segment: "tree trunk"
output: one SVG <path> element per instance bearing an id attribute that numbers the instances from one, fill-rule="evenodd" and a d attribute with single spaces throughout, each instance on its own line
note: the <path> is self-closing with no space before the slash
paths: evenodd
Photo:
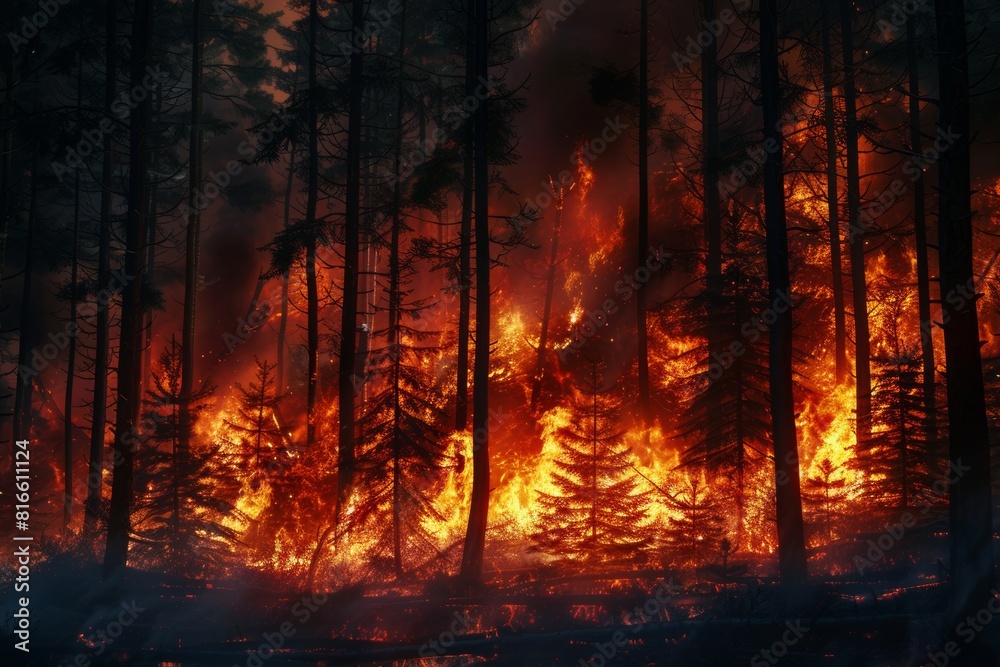
<path id="1" fill-rule="evenodd" d="M 824 0 L 821 4 L 823 40 L 823 66 L 824 114 L 827 155 L 826 171 L 827 181 L 828 226 L 830 241 L 832 288 L 834 301 L 835 365 L 835 375 L 838 386 L 846 380 L 848 376 L 846 318 L 843 278 L 842 253 L 842 242 L 839 217 L 838 156 L 833 78 L 833 57 L 831 41 L 832 28 L 828 2 Z"/>
<path id="2" fill-rule="evenodd" d="M 970 103 L 968 81 L 968 48 L 963 0 L 936 0 L 939 57 L 940 127 L 959 138 L 950 148 L 941 152 L 939 167 L 939 255 L 945 349 L 949 434 L 949 456 L 952 467 L 962 464 L 964 473 L 948 473 L 958 479 L 950 487 L 949 513 L 951 537 L 952 612 L 958 617 L 983 607 L 990 598 L 990 590 L 994 584 L 990 468 L 990 449 L 984 393 L 978 320 L 974 292 L 970 157 L 971 153 Z"/>
<path id="3" fill-rule="evenodd" d="M 791 293 L 784 192 L 782 137 L 780 114 L 779 65 L 777 31 L 777 0 L 762 0 L 760 14 L 762 97 L 766 162 L 764 166 L 764 190 L 767 266 L 770 306 L 778 315 L 771 329 L 769 345 L 769 381 L 774 449 L 780 579 L 783 584 L 795 585 L 804 583 L 807 579 L 794 406 L 792 366 L 793 321 L 790 307 L 779 313 L 780 304 L 789 302 Z"/>
<path id="4" fill-rule="evenodd" d="M 109 306 L 99 307 L 96 317 L 95 366 L 92 419 L 89 453 L 89 466 L 84 524 L 84 535 L 92 535 L 96 528 L 103 489 L 103 467 L 107 413 L 107 383 L 110 335 Z M 105 133 L 103 144 L 98 251 L 98 289 L 107 289 L 110 279 L 111 184 L 114 171 L 113 133 Z M 109 0 L 106 4 L 105 71 L 105 118 L 112 118 L 112 109 L 117 93 L 117 26 L 116 3 Z"/>
<path id="5" fill-rule="evenodd" d="M 7 119 L 7 114 L 12 106 L 12 92 L 14 88 L 13 82 L 15 73 L 15 58 L 8 58 L 5 70 L 6 83 L 3 100 L 0 104 L 0 290 L 2 290 L 5 265 L 9 223 L 8 209 L 10 198 L 9 194 L 11 177 L 12 161 L 12 138 L 13 130 L 12 123 Z"/>
<path id="6" fill-rule="evenodd" d="M 186 460 L 189 454 L 192 428 L 191 398 L 194 388 L 195 360 L 195 332 L 199 270 L 202 166 L 202 124 L 203 120 L 202 83 L 203 50 L 202 39 L 202 0 L 192 0 L 191 102 L 190 119 L 187 228 L 185 239 L 185 281 L 181 349 L 181 378 L 178 433 L 178 452 L 180 460 Z"/>
<path id="7" fill-rule="evenodd" d="M 925 436 L 928 444 L 933 445 L 937 439 L 937 431 L 935 365 L 930 304 L 930 285 L 924 180 L 922 171 L 914 182 L 914 208 L 913 212 L 917 276 L 918 308 L 921 340 L 922 376 L 922 387 L 925 416 Z M 908 106 L 910 133 L 910 153 L 915 156 L 922 154 L 920 109 L 919 66 L 914 21 L 907 21 L 907 47 L 909 90 Z"/>
<path id="8" fill-rule="evenodd" d="M 530 411 L 534 413 L 541 395 L 542 384 L 544 379 L 551 309 L 554 297 L 556 270 L 558 258 L 559 237 L 565 203 L 565 186 L 561 182 L 558 187 L 557 214 L 553 228 L 550 254 L 547 273 L 546 290 L 536 364 L 530 404 Z"/>
<path id="9" fill-rule="evenodd" d="M 487 151 L 488 96 L 480 100 L 474 114 L 475 150 L 475 226 L 476 276 L 476 332 L 473 377 L 473 478 L 469 518 L 461 568 L 462 579 L 470 586 L 481 582 L 489 507 L 490 474 L 489 467 L 488 434 L 490 329 L 490 267 L 491 263 L 489 209 L 489 169 Z M 475 11 L 475 74 L 485 82 L 489 74 L 488 49 L 488 0 L 470 0 L 467 6 Z"/>
<path id="10" fill-rule="evenodd" d="M 702 128 L 704 155 L 702 193 L 706 246 L 706 258 L 705 299 L 707 330 L 707 346 L 706 373 L 710 370 L 716 357 L 723 358 L 725 342 L 723 334 L 724 322 L 719 319 L 724 317 L 722 263 L 722 234 L 721 205 L 718 186 L 719 178 L 719 113 L 718 92 L 717 43 L 714 37 L 704 49 L 701 56 L 702 84 Z M 721 403 L 720 384 L 711 381 L 706 389 L 709 393 L 710 411 L 715 411 Z M 703 19 L 706 26 L 715 20 L 715 0 L 702 0 Z"/>
<path id="11" fill-rule="evenodd" d="M 282 276 L 281 299 L 281 309 L 277 345 L 276 368 L 276 377 L 277 395 L 284 395 L 284 363 L 287 329 L 289 273 L 285 272 Z M 284 212 L 284 227 L 287 228 L 290 222 L 291 204 L 291 199 L 293 195 L 294 177 L 295 145 L 294 143 L 290 147 L 288 177 L 285 191 Z"/>
<path id="12" fill-rule="evenodd" d="M 354 48 L 350 58 L 347 154 L 347 174 L 345 214 L 344 272 L 339 365 L 339 425 L 337 518 L 349 498 L 353 484 L 355 464 L 355 396 L 361 379 L 355 377 L 356 357 L 355 336 L 357 324 L 358 268 L 361 193 L 360 184 L 361 158 L 362 98 L 364 91 L 362 49 Z M 352 34 L 364 34 L 364 0 L 353 0 L 351 13 L 353 29 Z"/>
<path id="13" fill-rule="evenodd" d="M 465 124 L 463 162 L 463 183 L 459 246 L 459 311 L 457 359 L 456 410 L 456 430 L 465 430 L 468 418 L 468 377 L 471 307 L 471 246 L 474 187 L 474 148 L 475 140 L 473 119 L 469 118 Z M 466 25 L 465 99 L 474 99 L 476 82 L 475 55 L 475 15 L 471 8 L 472 0 L 467 0 Z"/>
<path id="14" fill-rule="evenodd" d="M 389 266 L 390 280 L 388 300 L 388 340 L 392 365 L 393 387 L 393 482 L 393 556 L 394 572 L 397 579 L 403 575 L 402 552 L 402 513 L 403 491 L 401 442 L 402 444 L 401 367 L 403 361 L 401 352 L 402 334 L 400 327 L 401 319 L 401 284 L 400 239 L 403 226 L 401 184 L 397 178 L 393 188 L 393 214 L 390 243 Z M 402 1 L 398 56 L 399 62 L 396 114 L 397 125 L 395 138 L 393 174 L 400 174 L 404 127 L 403 119 L 404 109 L 404 93 L 403 84 L 405 72 L 404 64 L 407 29 L 406 1 Z"/>
<path id="15" fill-rule="evenodd" d="M 648 231 L 649 205 L 648 178 L 648 113 L 649 109 L 648 52 L 649 31 L 648 20 L 648 4 L 650 0 L 640 0 L 640 19 L 639 104 L 638 153 L 639 189 L 636 267 L 643 265 L 649 248 Z M 646 317 L 646 294 L 649 287 L 641 286 L 636 291 L 638 389 L 640 417 L 647 446 L 649 442 L 649 429 L 651 425 L 651 405 Z"/>
<path id="16" fill-rule="evenodd" d="M 840 8 L 845 80 L 844 81 L 846 145 L 847 213 L 850 231 L 849 238 L 855 335 L 856 423 L 856 436 L 859 449 L 871 438 L 871 400 L 870 341 L 864 249 L 866 220 L 862 220 L 861 207 L 858 148 L 859 136 L 856 108 L 855 75 L 852 20 L 853 10 L 852 0 L 842 0 Z"/>
<path id="17" fill-rule="evenodd" d="M 32 352 L 35 348 L 37 325 L 32 307 L 35 303 L 32 295 L 33 289 L 34 255 L 37 197 L 39 182 L 38 154 L 36 149 L 32 167 L 25 244 L 25 254 L 19 324 L 20 330 L 18 350 L 18 371 L 16 374 L 13 435 L 15 451 L 17 441 L 29 438 L 31 428 L 31 412 L 34 381 L 35 376 L 40 369 L 34 368 L 32 360 Z"/>
<path id="18" fill-rule="evenodd" d="M 104 563 L 104 574 L 110 575 L 126 566 L 130 531 L 135 450 L 140 436 L 138 428 L 141 399 L 139 370 L 141 366 L 143 309 L 142 288 L 144 267 L 143 244 L 146 238 L 145 218 L 147 205 L 145 187 L 147 138 L 146 134 L 147 102 L 143 99 L 130 112 L 129 143 L 129 193 L 123 270 L 127 278 L 122 297 L 117 398 L 113 446 L 116 452 Z M 149 65 L 149 46 L 153 0 L 137 2 L 134 18 L 130 67 L 130 82 L 135 85 L 142 80 Z"/>
<path id="19" fill-rule="evenodd" d="M 72 237 L 69 314 L 71 334 L 69 340 L 69 346 L 67 364 L 67 375 L 64 399 L 64 495 L 63 528 L 66 534 L 72 520 L 74 498 L 73 491 L 73 451 L 74 447 L 73 424 L 73 409 L 77 344 L 77 297 L 79 250 L 79 234 L 81 207 L 80 194 L 80 169 L 74 171 L 73 233 Z M 77 100 L 80 105 L 82 98 L 82 66 L 78 71 Z"/>
<path id="20" fill-rule="evenodd" d="M 310 0 L 308 25 L 309 33 L 309 50 L 307 80 L 307 105 L 308 121 L 307 156 L 307 199 L 305 215 L 306 235 L 305 267 L 307 294 L 307 342 L 308 362 L 307 395 L 307 423 L 306 446 L 311 449 L 315 442 L 316 432 L 316 406 L 318 375 L 318 348 L 319 344 L 318 323 L 318 291 L 316 271 L 316 256 L 319 233 L 316 217 L 318 194 L 318 111 L 316 98 L 319 93 L 317 78 L 317 32 L 319 21 L 317 0 Z"/>

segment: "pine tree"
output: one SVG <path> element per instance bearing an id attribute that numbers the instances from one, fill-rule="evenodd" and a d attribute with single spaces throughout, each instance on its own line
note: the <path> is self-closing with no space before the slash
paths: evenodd
<path id="1" fill-rule="evenodd" d="M 193 423 L 208 406 L 207 401 L 214 388 L 203 383 L 186 397 L 182 389 L 182 345 L 173 337 L 150 372 L 150 388 L 144 401 L 143 423 L 156 425 L 148 437 L 149 446 L 138 456 L 135 482 L 136 496 L 132 520 L 137 538 L 134 548 L 140 557 L 161 560 L 168 567 L 187 572 L 198 572 L 224 560 L 237 536 L 234 530 L 224 525 L 223 520 L 236 512 L 232 504 L 236 492 L 230 462 L 224 460 L 216 447 L 185 449 L 181 444 L 183 424 L 181 413 L 182 401 L 188 397 Z"/>
<path id="2" fill-rule="evenodd" d="M 376 531 L 370 554 L 374 560 L 387 559 L 395 576 L 400 577 L 405 571 L 404 555 L 423 554 L 425 558 L 434 554 L 435 540 L 421 525 L 426 518 L 441 519 L 433 505 L 432 489 L 438 472 L 442 469 L 447 457 L 443 426 L 447 416 L 441 406 L 443 399 L 436 391 L 435 380 L 422 361 L 438 350 L 420 344 L 430 333 L 416 330 L 402 323 L 401 316 L 413 317 L 419 313 L 419 304 L 412 308 L 401 307 L 399 323 L 375 332 L 374 338 L 385 342 L 370 352 L 369 376 L 375 387 L 359 418 L 360 431 L 357 470 L 359 491 L 351 520 Z"/>
<path id="3" fill-rule="evenodd" d="M 723 535 L 722 520 L 716 500 L 709 495 L 704 479 L 699 476 L 688 474 L 685 485 L 684 491 L 669 499 L 667 504 L 681 516 L 670 521 L 665 531 L 665 543 L 673 564 L 682 567 L 699 567 L 711 561 L 719 553 Z"/>
<path id="4" fill-rule="evenodd" d="M 639 490 L 639 480 L 633 469 L 630 451 L 623 444 L 623 432 L 618 429 L 622 407 L 621 395 L 613 388 L 605 388 L 606 381 L 599 362 L 591 360 L 585 377 L 580 380 L 573 404 L 573 425 L 560 429 L 560 458 L 555 461 L 557 471 L 552 475 L 559 494 L 539 493 L 542 512 L 540 531 L 533 536 L 534 548 L 562 561 L 590 567 L 639 563 L 645 559 L 648 543 L 646 526 L 650 492 Z"/>
<path id="5" fill-rule="evenodd" d="M 746 501 L 744 482 L 766 459 L 770 441 L 767 340 L 760 317 L 767 307 L 766 295 L 761 288 L 762 270 L 754 256 L 760 251 L 761 240 L 748 232 L 749 220 L 734 203 L 727 210 L 723 236 L 726 241 L 726 258 L 719 294 L 705 294 L 702 299 L 714 301 L 707 323 L 698 303 L 693 303 L 692 319 L 702 323 L 701 332 L 707 344 L 690 349 L 685 355 L 712 359 L 706 374 L 699 374 L 696 388 L 699 392 L 691 403 L 687 420 L 682 424 L 679 436 L 694 436 L 694 442 L 682 455 L 682 464 L 703 467 L 713 475 L 722 475 L 730 481 L 737 515 L 736 531 L 741 532 Z"/>
<path id="6" fill-rule="evenodd" d="M 875 290 L 885 318 L 884 341 L 879 341 L 878 351 L 873 357 L 874 377 L 872 402 L 874 430 L 869 442 L 862 442 L 857 454 L 859 468 L 867 475 L 869 483 L 868 494 L 880 500 L 875 507 L 895 512 L 913 506 L 915 496 L 925 490 L 932 481 L 930 459 L 926 433 L 926 411 L 923 392 L 922 359 L 917 345 L 911 344 L 903 327 L 909 303 L 906 293 L 894 287 L 879 285 Z"/>
<path id="7" fill-rule="evenodd" d="M 255 357 L 256 373 L 256 382 L 249 382 L 247 386 L 236 383 L 238 394 L 237 421 L 227 421 L 227 425 L 238 434 L 242 447 L 242 459 L 245 465 L 244 469 L 252 466 L 255 471 L 254 479 L 259 483 L 260 472 L 264 471 L 270 459 L 281 455 L 283 439 L 282 431 L 277 422 L 276 415 L 280 402 L 285 398 L 285 394 L 278 394 L 275 385 L 275 365 L 266 360 Z"/>
<path id="8" fill-rule="evenodd" d="M 819 464 L 817 472 L 804 480 L 802 496 L 806 509 L 807 522 L 811 524 L 814 532 L 815 541 L 828 543 L 833 540 L 836 534 L 837 520 L 842 516 L 844 504 L 847 498 L 847 480 L 838 474 L 841 469 L 825 457 Z"/>

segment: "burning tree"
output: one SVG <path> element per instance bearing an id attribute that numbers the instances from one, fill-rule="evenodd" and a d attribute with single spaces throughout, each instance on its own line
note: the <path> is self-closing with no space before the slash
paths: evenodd
<path id="1" fill-rule="evenodd" d="M 680 436 L 694 436 L 692 444 L 682 455 L 684 465 L 703 467 L 710 473 L 725 478 L 729 497 L 736 507 L 737 541 L 743 531 L 747 500 L 746 480 L 765 462 L 770 440 L 770 428 L 766 324 L 760 319 L 767 306 L 766 295 L 761 291 L 762 271 L 755 256 L 759 254 L 761 239 L 748 231 L 751 220 L 733 203 L 727 210 L 725 229 L 727 259 L 717 294 L 704 294 L 701 300 L 693 303 L 689 315 L 705 342 L 687 351 L 686 355 L 709 359 L 708 368 L 697 376 L 699 392 L 691 403 L 688 420 L 681 427 Z M 706 308 L 711 316 L 704 317 Z"/>
<path id="2" fill-rule="evenodd" d="M 358 492 L 355 496 L 356 506 L 352 513 L 353 521 L 376 534 L 368 549 L 375 559 L 391 553 L 391 569 L 398 578 L 404 573 L 403 553 L 435 553 L 437 543 L 423 526 L 425 518 L 442 518 L 434 508 L 431 494 L 437 473 L 446 462 L 446 444 L 442 425 L 448 417 L 441 407 L 444 398 L 434 391 L 439 382 L 428 370 L 427 357 L 436 353 L 436 349 L 420 343 L 434 334 L 404 324 L 404 317 L 412 319 L 419 317 L 424 304 L 420 302 L 403 303 L 409 293 L 404 287 L 411 272 L 413 257 L 400 258 L 398 232 L 403 223 L 396 219 L 391 252 L 388 327 L 374 332 L 374 339 L 384 343 L 370 352 L 367 376 L 354 381 L 375 384 L 376 389 L 365 404 L 358 421 L 360 433 L 357 456 Z"/>
<path id="3" fill-rule="evenodd" d="M 160 355 L 157 364 L 150 372 L 151 384 L 145 402 L 144 423 L 155 425 L 148 437 L 155 446 L 139 455 L 136 479 L 138 492 L 132 518 L 137 539 L 136 548 L 162 559 L 169 566 L 189 572 L 193 561 L 201 568 L 220 561 L 231 552 L 231 544 L 237 537 L 236 532 L 224 525 L 223 520 L 235 512 L 232 502 L 237 490 L 228 480 L 234 477 L 232 467 L 216 447 L 184 449 L 181 445 L 182 428 L 181 409 L 182 350 L 180 344 L 173 338 Z M 190 394 L 189 409 L 195 418 L 206 409 L 208 399 L 214 388 L 203 383 Z"/>
<path id="4" fill-rule="evenodd" d="M 638 563 L 646 560 L 648 544 L 647 528 L 649 491 L 638 491 L 639 478 L 634 472 L 630 450 L 623 445 L 623 432 L 619 430 L 622 400 L 615 387 L 608 384 L 598 361 L 590 361 L 588 374 L 579 382 L 572 406 L 572 425 L 559 430 L 560 445 L 553 478 L 558 494 L 538 493 L 542 510 L 539 525 L 544 528 L 532 536 L 535 549 L 565 561 L 597 567 L 623 563 Z"/>
<path id="5" fill-rule="evenodd" d="M 702 477 L 689 474 L 684 485 L 684 490 L 669 499 L 669 505 L 680 515 L 669 523 L 665 531 L 665 543 L 674 565 L 698 567 L 705 564 L 717 554 L 723 537 L 722 520 L 717 502 L 711 495 Z"/>
<path id="6" fill-rule="evenodd" d="M 869 493 L 882 501 L 875 506 L 893 510 L 910 507 L 916 495 L 930 486 L 929 455 L 924 426 L 926 418 L 922 390 L 922 361 L 916 350 L 908 349 L 897 355 L 877 356 L 873 358 L 875 387 L 872 404 L 877 426 L 870 441 L 862 444 L 857 456 L 859 465 L 868 475 Z"/>
<path id="7" fill-rule="evenodd" d="M 848 495 L 846 479 L 840 475 L 840 468 L 833 463 L 827 457 L 819 463 L 817 472 L 804 480 L 802 496 L 806 509 L 807 521 L 813 525 L 814 536 L 823 535 L 827 543 L 833 540 L 838 519 L 843 515 L 843 508 Z"/>
<path id="8" fill-rule="evenodd" d="M 915 497 L 930 486 L 933 453 L 928 446 L 926 426 L 927 415 L 922 382 L 922 360 L 917 346 L 910 343 L 903 327 L 908 302 L 907 295 L 896 287 L 879 284 L 874 291 L 882 305 L 885 322 L 879 353 L 872 357 L 874 369 L 872 407 L 875 429 L 869 441 L 862 441 L 857 454 L 857 463 L 868 479 L 868 493 L 881 501 L 875 507 L 896 511 L 912 506 Z"/>
<path id="9" fill-rule="evenodd" d="M 243 462 L 251 465 L 258 471 L 263 471 L 267 460 L 281 453 L 283 437 L 277 414 L 278 408 L 285 395 L 276 393 L 274 372 L 275 365 L 266 360 L 255 357 L 256 373 L 256 382 L 251 382 L 246 386 L 236 383 L 238 393 L 236 414 L 238 421 L 227 421 L 228 426 L 241 435 L 240 440 L 243 447 Z M 259 475 L 255 475 L 253 479 L 259 479 Z"/>

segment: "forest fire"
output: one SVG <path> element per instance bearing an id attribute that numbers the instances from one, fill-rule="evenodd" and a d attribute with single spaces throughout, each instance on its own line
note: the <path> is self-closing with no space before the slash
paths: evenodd
<path id="1" fill-rule="evenodd" d="M 14 0 L 3 19 L 8 42 L 0 60 L 0 240 L 5 391 L 0 432 L 12 456 L 0 493 L 4 514 L 3 664 L 217 666 L 277 664 L 454 667 L 470 665 L 1000 665 L 995 569 L 1000 391 L 1000 172 L 992 159 L 999 10 L 986 0 L 919 2 L 701 0 L 690 5 L 502 0 L 456 2 L 123 0 L 42 5 Z"/>

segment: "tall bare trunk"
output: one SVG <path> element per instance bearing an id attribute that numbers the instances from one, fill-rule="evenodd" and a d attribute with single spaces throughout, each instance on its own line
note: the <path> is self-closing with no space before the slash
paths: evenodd
<path id="1" fill-rule="evenodd" d="M 305 256 L 305 265 L 307 296 L 307 350 L 308 354 L 307 403 L 307 426 L 306 445 L 310 448 L 314 445 L 316 436 L 316 400 L 317 396 L 319 340 L 318 327 L 318 291 L 316 271 L 316 256 L 319 233 L 316 215 L 318 196 L 318 148 L 319 136 L 317 99 L 319 92 L 317 77 L 318 44 L 317 37 L 319 20 L 317 0 L 310 0 L 308 20 L 309 37 L 308 41 L 309 51 L 307 71 L 307 112 L 308 116 L 307 161 L 307 198 L 305 216 L 307 238 Z"/>
<path id="2" fill-rule="evenodd" d="M 77 296 L 79 253 L 79 234 L 81 207 L 80 171 L 78 168 L 74 173 L 73 231 L 72 237 L 69 309 L 70 328 L 73 333 L 70 337 L 67 364 L 67 374 L 64 398 L 64 496 L 63 529 L 67 531 L 72 520 L 74 498 L 73 493 L 73 451 L 75 442 L 73 434 L 73 404 L 76 373 L 77 335 Z M 82 98 L 82 67 L 78 71 L 77 94 L 78 106 Z"/>
<path id="3" fill-rule="evenodd" d="M 488 434 L 490 329 L 490 268 L 491 262 L 489 208 L 489 169 L 487 151 L 488 96 L 480 100 L 474 114 L 475 150 L 475 218 L 476 284 L 476 340 L 473 375 L 473 482 L 471 494 L 470 511 L 461 567 L 462 579 L 470 585 L 481 582 L 489 508 L 489 487 L 490 483 Z M 467 6 L 475 11 L 475 72 L 482 81 L 487 81 L 489 68 L 488 55 L 488 0 L 470 0 Z"/>
<path id="4" fill-rule="evenodd" d="M 807 577 L 795 422 L 792 365 L 793 321 L 790 306 L 781 311 L 780 304 L 788 302 L 791 292 L 784 188 L 777 28 L 777 0 L 762 0 L 760 8 L 760 38 L 763 116 L 765 145 L 767 156 L 764 168 L 764 190 L 767 266 L 770 305 L 778 316 L 770 331 L 769 350 L 769 380 L 775 465 L 779 563 L 781 583 L 793 585 L 804 583 Z"/>
<path id="5" fill-rule="evenodd" d="M 130 114 L 129 141 L 129 190 L 123 270 L 128 279 L 122 293 L 117 399 L 113 446 L 116 452 L 104 563 L 104 573 L 109 575 L 126 566 L 130 531 L 135 451 L 139 439 L 140 385 L 143 310 L 142 287 L 145 260 L 142 247 L 146 239 L 146 195 L 147 101 L 137 102 Z M 135 86 L 142 80 L 149 65 L 149 44 L 153 0 L 140 0 L 135 7 L 130 68 L 130 82 Z"/>
<path id="6" fill-rule="evenodd" d="M 32 353 L 35 348 L 37 328 L 34 312 L 33 285 L 37 199 L 37 193 L 39 185 L 39 161 L 37 151 L 32 166 L 26 228 L 25 249 L 19 326 L 20 330 L 18 349 L 18 370 L 16 374 L 13 434 L 15 442 L 29 437 L 31 426 L 31 414 L 35 373 L 29 372 L 32 368 Z"/>
<path id="7" fill-rule="evenodd" d="M 355 465 L 355 399 L 360 379 L 355 377 L 356 361 L 356 341 L 358 285 L 358 262 L 361 213 L 361 146 L 363 79 L 363 51 L 355 47 L 350 57 L 347 153 L 347 175 L 345 213 L 344 269 L 339 368 L 339 428 L 337 517 L 348 499 L 353 485 Z M 365 20 L 364 11 L 364 0 L 352 0 L 352 34 L 363 34 Z"/>
<path id="8" fill-rule="evenodd" d="M 651 0 L 640 0 L 639 120 L 638 137 L 638 167 L 639 187 L 638 218 L 636 266 L 643 266 L 649 247 L 649 204 L 648 171 L 649 88 L 648 71 L 649 49 L 648 5 Z M 648 288 L 636 289 L 637 351 L 639 410 L 646 442 L 649 443 L 649 429 L 652 423 L 646 316 Z"/>
<path id="9" fill-rule="evenodd" d="M 192 425 L 191 397 L 194 389 L 195 361 L 195 334 L 199 269 L 201 205 L 203 117 L 202 86 L 203 47 L 202 40 L 202 0 L 192 0 L 192 19 L 191 86 L 188 191 L 188 216 L 185 243 L 185 280 L 181 351 L 181 379 L 177 449 L 178 459 L 185 461 L 189 455 Z"/>
<path id="10" fill-rule="evenodd" d="M 280 316 L 277 345 L 276 366 L 276 379 L 277 395 L 283 395 L 285 387 L 285 372 L 284 363 L 287 331 L 289 275 L 286 271 L 282 276 Z M 294 142 L 290 148 L 288 174 L 286 185 L 284 207 L 284 227 L 287 228 L 290 222 L 291 206 L 291 200 L 293 195 L 294 177 L 295 145 Z"/>
<path id="11" fill-rule="evenodd" d="M 973 613 L 991 599 L 990 590 L 994 584 L 990 466 L 990 455 L 976 299 L 968 296 L 975 292 L 971 194 L 971 140 L 966 23 L 963 0 L 936 0 L 936 14 L 938 34 L 940 107 L 940 128 L 959 138 L 950 148 L 942 152 L 939 164 L 939 255 L 946 365 L 949 436 L 949 457 L 952 465 L 949 512 L 951 539 L 952 612 L 957 617 Z"/>
<path id="12" fill-rule="evenodd" d="M 530 410 L 534 413 L 541 395 L 541 391 L 545 373 L 548 338 L 552 304 L 554 298 L 556 270 L 558 260 L 559 238 L 565 203 L 565 189 L 563 184 L 559 184 L 557 195 L 557 211 L 552 233 L 551 246 L 547 272 L 545 300 L 543 308 L 542 323 L 537 353 L 537 357 L 530 404 Z"/>
<path id="13" fill-rule="evenodd" d="M 459 246 L 459 308 L 456 398 L 456 430 L 466 429 L 468 415 L 468 383 L 471 306 L 471 256 L 474 180 L 474 148 L 475 140 L 473 118 L 465 123 L 463 161 L 463 183 Z M 471 0 L 465 4 L 470 8 L 466 15 L 465 93 L 467 99 L 474 99 L 476 81 L 475 56 L 475 15 L 471 8 Z"/>
<path id="14" fill-rule="evenodd" d="M 704 154 L 702 173 L 702 199 L 706 246 L 705 269 L 705 298 L 707 343 L 706 370 L 710 370 L 715 360 L 725 354 L 727 323 L 723 301 L 721 204 L 718 187 L 719 177 L 719 121 L 717 45 L 716 38 L 712 38 L 701 54 L 702 107 L 702 131 Z M 722 385 L 712 381 L 707 387 L 710 413 L 717 411 L 722 400 L 720 393 Z M 715 19 L 715 0 L 702 0 L 703 22 L 709 26 Z"/>
<path id="15" fill-rule="evenodd" d="M 848 376 L 846 317 L 843 278 L 842 253 L 842 242 L 839 217 L 838 154 L 833 77 L 833 57 L 831 41 L 832 26 L 830 17 L 829 2 L 822 0 L 821 5 L 823 41 L 823 67 L 824 117 L 827 154 L 826 168 L 827 184 L 828 230 L 830 241 L 832 287 L 834 302 L 834 320 L 835 376 L 838 384 L 843 383 Z"/>
<path id="16" fill-rule="evenodd" d="M 869 317 L 867 303 L 867 285 L 865 267 L 865 227 L 868 222 L 862 219 L 861 206 L 859 164 L 859 134 L 856 105 L 855 73 L 852 24 L 853 6 L 852 0 L 842 0 L 840 7 L 842 41 L 843 45 L 846 148 L 847 213 L 849 224 L 849 246 L 850 250 L 855 343 L 856 415 L 857 442 L 860 446 L 871 438 L 871 390 Z"/>
<path id="17" fill-rule="evenodd" d="M 925 189 L 922 172 L 914 182 L 913 213 L 917 274 L 918 312 L 920 324 L 922 368 L 922 387 L 925 416 L 925 436 L 929 444 L 937 440 L 935 361 L 930 304 L 930 281 L 928 252 Z M 914 156 L 922 154 L 919 84 L 920 80 L 917 44 L 914 21 L 907 21 L 907 50 L 909 89 L 908 105 L 910 137 L 910 151 Z"/>
<path id="18" fill-rule="evenodd" d="M 96 327 L 92 422 L 89 451 L 89 466 L 84 524 L 84 535 L 91 535 L 96 528 L 103 490 L 103 468 L 107 414 L 107 383 L 110 335 L 110 324 L 108 306 L 97 309 Z M 110 281 L 110 236 L 112 195 L 111 186 L 114 170 L 114 147 L 112 133 L 105 133 L 103 143 L 98 250 L 98 289 L 107 289 Z M 112 118 L 112 109 L 117 93 L 117 27 L 116 4 L 113 0 L 106 0 L 105 71 L 104 110 L 107 118 Z"/>

